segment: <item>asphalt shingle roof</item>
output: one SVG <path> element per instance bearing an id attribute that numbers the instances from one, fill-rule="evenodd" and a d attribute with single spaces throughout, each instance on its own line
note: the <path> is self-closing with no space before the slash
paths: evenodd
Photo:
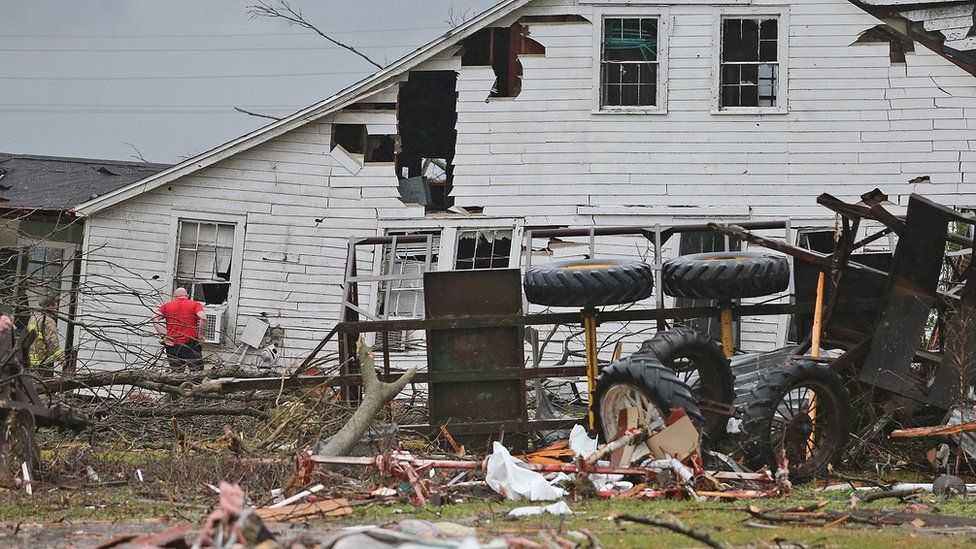
<path id="1" fill-rule="evenodd" d="M 33 209 L 49 211 L 69 210 L 75 206 L 109 192 L 116 190 L 169 167 L 169 165 L 140 162 L 29 155 L 0 152 L 0 209 Z"/>

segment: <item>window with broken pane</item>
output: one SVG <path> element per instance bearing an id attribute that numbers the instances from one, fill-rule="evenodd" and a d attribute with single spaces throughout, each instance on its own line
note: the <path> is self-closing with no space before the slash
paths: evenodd
<path id="1" fill-rule="evenodd" d="M 778 105 L 777 91 L 779 75 L 778 50 L 778 19 L 774 17 L 749 18 L 741 17 L 727 17 L 722 20 L 721 34 L 720 85 L 720 107 L 774 107 Z"/>
<path id="2" fill-rule="evenodd" d="M 419 319 L 425 317 L 425 308 L 423 288 L 423 273 L 436 267 L 440 242 L 440 231 L 391 231 L 387 236 L 416 235 L 430 235 L 429 248 L 427 242 L 413 243 L 395 242 L 384 245 L 382 250 L 383 256 L 380 263 L 381 274 L 389 279 L 379 282 L 378 295 L 377 316 L 382 319 Z M 404 331 L 391 331 L 385 333 L 381 342 L 386 344 L 389 351 L 402 351 L 418 349 L 423 341 L 422 332 Z"/>
<path id="3" fill-rule="evenodd" d="M 455 268 L 459 270 L 507 268 L 509 264 L 512 244 L 512 230 L 506 230 L 494 229 L 492 230 L 465 230 L 459 232 L 455 262 Z"/>
<path id="4" fill-rule="evenodd" d="M 658 18 L 604 18 L 601 54 L 601 107 L 653 107 L 657 105 L 658 70 Z"/>
<path id="5" fill-rule="evenodd" d="M 227 302 L 231 283 L 231 273 L 233 258 L 235 224 L 219 223 L 190 220 L 181 220 L 178 229 L 178 245 L 174 286 L 185 288 L 189 293 L 191 298 L 202 303 L 219 305 Z"/>
<path id="6" fill-rule="evenodd" d="M 380 318 L 403 319 L 424 318 L 423 273 L 435 266 L 437 261 L 437 253 L 440 243 L 439 233 L 417 232 L 408 233 L 395 231 L 388 236 L 411 234 L 432 234 L 431 245 L 429 252 L 426 243 L 406 243 L 386 244 L 383 248 L 383 257 L 381 263 L 382 274 L 388 275 L 392 278 L 380 283 L 378 299 L 378 311 Z"/>

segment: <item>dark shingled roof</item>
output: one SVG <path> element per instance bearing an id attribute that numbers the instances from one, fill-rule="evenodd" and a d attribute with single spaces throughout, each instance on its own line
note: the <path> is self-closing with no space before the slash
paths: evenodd
<path id="1" fill-rule="evenodd" d="M 28 155 L 0 152 L 0 209 L 26 209 L 52 211 L 70 210 L 79 204 L 132 183 L 163 170 L 170 165 L 139 162 Z"/>

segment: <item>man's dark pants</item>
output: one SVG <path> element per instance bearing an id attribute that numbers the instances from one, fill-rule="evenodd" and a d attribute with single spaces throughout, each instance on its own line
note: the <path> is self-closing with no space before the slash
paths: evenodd
<path id="1" fill-rule="evenodd" d="M 203 369 L 202 350 L 202 346 L 198 340 L 191 339 L 184 344 L 178 344 L 165 346 L 165 351 L 169 360 L 170 365 L 173 369 L 180 370 L 188 369 L 192 371 L 198 371 Z"/>

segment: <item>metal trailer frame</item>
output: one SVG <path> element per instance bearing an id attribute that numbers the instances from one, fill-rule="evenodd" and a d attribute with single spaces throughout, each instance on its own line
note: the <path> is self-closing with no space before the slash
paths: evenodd
<path id="1" fill-rule="evenodd" d="M 862 204 L 850 204 L 824 193 L 816 201 L 837 214 L 840 228 L 834 253 L 821 253 L 755 234 L 759 230 L 790 229 L 788 221 L 692 224 L 661 227 L 526 228 L 524 239 L 531 245 L 532 238 L 590 237 L 591 250 L 596 236 L 641 235 L 655 246 L 654 263 L 660 268 L 662 245 L 677 233 L 711 231 L 783 253 L 795 260 L 794 280 L 798 271 L 811 270 L 827 274 L 822 322 L 823 343 L 844 350 L 840 358 L 813 358 L 840 372 L 862 363 L 870 366 L 859 375 L 860 382 L 944 409 L 948 406 L 947 395 L 961 387 L 958 374 L 953 382 L 942 362 L 971 379 L 976 348 L 976 329 L 946 342 L 947 353 L 913 348 L 932 306 L 952 307 L 957 321 L 969 319 L 976 324 L 976 282 L 971 261 L 960 286 L 953 293 L 936 290 L 947 242 L 972 248 L 973 239 L 948 232 L 949 221 L 976 224 L 976 219 L 914 194 L 910 196 L 907 216 L 896 216 L 880 205 L 888 198 L 876 190 L 863 196 Z M 459 315 L 446 318 L 399 320 L 360 320 L 358 308 L 345 308 L 341 319 L 291 377 L 297 380 L 299 374 L 316 364 L 316 356 L 332 337 L 339 335 L 341 375 L 328 380 L 328 385 L 354 387 L 360 378 L 353 350 L 358 335 L 399 330 L 443 331 L 547 325 L 580 325 L 627 321 L 657 321 L 659 329 L 665 329 L 670 321 L 723 316 L 721 306 L 665 308 L 658 280 L 655 308 L 609 311 L 587 310 L 581 312 L 507 315 Z M 731 305 L 727 310 L 733 318 L 788 314 L 799 318 L 812 317 L 815 295 L 799 288 L 789 304 Z M 452 434 L 492 434 L 550 429 L 576 423 L 576 419 L 450 424 Z M 357 293 L 356 260 L 356 246 L 385 245 L 395 242 L 430 243 L 429 235 L 354 238 L 350 243 L 344 299 L 353 302 Z M 854 253 L 891 234 L 900 237 L 888 270 L 874 266 Z M 414 383 L 448 383 L 501 379 L 487 372 L 454 372 L 419 372 Z M 587 366 L 523 368 L 517 374 L 520 381 L 553 377 L 582 377 L 588 375 Z M 936 364 L 936 391 L 905 381 L 915 359 Z M 862 220 L 877 221 L 883 228 L 857 241 Z M 701 402 L 702 409 L 734 415 L 735 409 L 721 403 Z M 801 356 L 811 348 L 812 331 L 799 344 L 792 356 Z M 391 379 L 388 350 L 384 349 L 382 378 Z M 432 433 L 441 426 L 433 424 L 409 427 Z M 866 299 L 863 289 L 865 281 L 876 291 Z M 355 390 L 346 393 L 354 402 L 358 395 Z"/>
<path id="2" fill-rule="evenodd" d="M 657 284 L 655 308 L 608 311 L 588 310 L 570 313 L 549 313 L 506 315 L 456 315 L 445 318 L 390 320 L 371 315 L 358 305 L 358 283 L 391 281 L 398 278 L 389 272 L 378 275 L 359 275 L 357 271 L 358 249 L 364 246 L 391 246 L 385 253 L 393 253 L 397 244 L 426 244 L 427 264 L 431 264 L 431 234 L 352 238 L 349 243 L 341 320 L 308 356 L 292 376 L 293 383 L 305 383 L 300 375 L 319 364 L 318 354 L 332 338 L 338 336 L 340 375 L 326 381 L 329 385 L 342 387 L 346 398 L 355 403 L 361 395 L 359 369 L 355 356 L 355 344 L 360 335 L 368 333 L 384 334 L 399 330 L 449 331 L 549 325 L 588 325 L 592 327 L 605 322 L 656 321 L 659 329 L 665 329 L 670 321 L 710 317 L 719 318 L 725 313 L 734 318 L 770 315 L 791 315 L 811 310 L 813 303 L 789 303 L 665 308 L 661 284 Z M 524 237 L 530 253 L 532 238 L 589 237 L 592 254 L 597 236 L 643 236 L 654 248 L 654 262 L 658 270 L 663 263 L 662 248 L 674 235 L 689 232 L 710 232 L 716 230 L 709 224 L 684 224 L 664 227 L 657 225 L 653 227 L 525 228 Z M 560 377 L 583 377 L 588 375 L 588 366 L 522 368 L 516 372 L 420 372 L 414 378 L 413 383 L 454 383 L 518 379 L 521 383 L 534 379 Z M 523 420 L 517 421 L 450 423 L 450 431 L 456 435 L 476 434 L 521 433 L 569 426 L 577 420 Z M 752 231 L 767 230 L 791 230 L 789 221 L 754 221 L 737 225 Z M 729 403 L 703 402 L 702 409 L 733 415 L 734 410 Z M 383 367 L 380 378 L 393 379 L 385 336 L 382 350 Z M 408 427 L 433 434 L 441 426 L 433 423 Z M 871 306 L 873 301 L 845 303 L 844 308 Z M 531 265 L 531 252 L 525 264 Z M 315 376 L 319 383 L 326 379 Z"/>

